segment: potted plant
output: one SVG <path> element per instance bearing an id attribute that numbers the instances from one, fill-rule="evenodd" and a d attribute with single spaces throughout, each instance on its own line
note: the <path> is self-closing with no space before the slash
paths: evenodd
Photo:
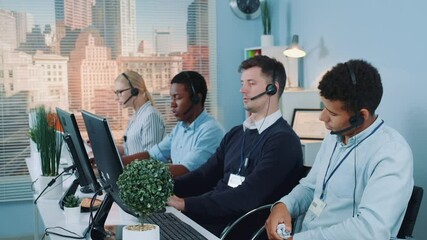
<path id="1" fill-rule="evenodd" d="M 43 105 L 31 110 L 30 115 L 30 128 L 28 134 L 31 140 L 35 143 L 40 158 L 41 174 L 43 176 L 39 179 L 41 188 L 46 186 L 58 174 L 61 152 L 63 141 L 62 133 L 60 132 L 61 126 L 56 114 L 46 109 Z M 58 186 L 53 186 L 51 190 L 57 190 L 55 191 L 49 191 L 50 196 L 57 196 L 62 194 L 62 179 L 57 179 Z"/>
<path id="2" fill-rule="evenodd" d="M 271 22 L 269 10 L 268 1 L 267 0 L 263 0 L 260 2 L 261 6 L 261 14 L 263 29 L 263 34 L 261 37 L 261 46 L 273 46 L 274 44 L 274 39 L 272 35 L 271 34 Z"/>
<path id="3" fill-rule="evenodd" d="M 135 225 L 128 225 L 123 228 L 123 239 L 160 239 L 159 226 L 151 224 L 144 224 L 144 218 L 156 212 L 163 210 L 168 199 L 173 194 L 173 181 L 168 167 L 163 163 L 154 159 L 146 159 L 144 160 L 138 160 L 134 161 L 125 167 L 117 182 L 119 189 L 119 194 L 124 203 L 132 210 L 139 215 L 139 220 L 141 224 Z M 137 238 L 134 238 L 135 234 L 142 235 Z M 150 231 L 146 231 L 146 229 L 151 229 Z"/>
<path id="4" fill-rule="evenodd" d="M 68 195 L 64 198 L 64 209 L 65 219 L 66 223 L 78 223 L 80 219 L 80 211 L 81 213 L 80 201 L 79 197 L 76 196 L 72 194 Z"/>

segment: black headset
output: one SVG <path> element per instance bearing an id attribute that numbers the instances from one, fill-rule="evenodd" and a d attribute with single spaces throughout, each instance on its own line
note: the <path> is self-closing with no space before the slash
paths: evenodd
<path id="1" fill-rule="evenodd" d="M 353 85 L 354 91 L 354 97 L 355 115 L 351 117 L 350 116 L 349 122 L 353 129 L 363 124 L 364 120 L 363 116 L 360 114 L 359 95 L 358 97 L 357 86 L 357 81 L 356 76 L 354 72 L 351 67 L 351 63 L 347 62 L 345 64 L 347 68 Z"/>
<path id="2" fill-rule="evenodd" d="M 127 80 L 128 81 L 131 88 L 131 95 L 133 96 L 137 96 L 139 93 L 139 89 L 134 87 L 133 86 L 130 80 L 127 75 L 123 72 L 122 74 Z"/>
<path id="3" fill-rule="evenodd" d="M 277 92 L 277 88 L 275 84 L 276 80 L 275 78 L 276 76 L 277 60 L 275 59 L 273 59 L 274 63 L 274 66 L 272 76 L 272 83 L 267 85 L 266 87 L 266 91 L 265 91 L 267 95 L 273 95 Z"/>
<path id="4" fill-rule="evenodd" d="M 193 105 L 194 103 L 194 105 L 199 103 L 201 99 L 200 100 L 200 96 L 196 93 L 193 82 L 192 78 L 191 78 L 189 73 L 186 71 L 183 73 L 185 74 L 187 78 L 190 83 L 190 85 L 192 92 L 191 101 Z"/>
<path id="5" fill-rule="evenodd" d="M 267 95 L 273 95 L 277 92 L 277 88 L 275 84 L 268 84 L 266 87 L 266 91 L 265 91 Z"/>

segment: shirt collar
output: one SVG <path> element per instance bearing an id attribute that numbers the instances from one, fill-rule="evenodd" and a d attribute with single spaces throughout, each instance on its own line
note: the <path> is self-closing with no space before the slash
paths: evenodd
<path id="1" fill-rule="evenodd" d="M 368 127 L 359 133 L 353 136 L 348 140 L 348 144 L 346 145 L 345 146 L 343 142 L 341 136 L 337 135 L 337 141 L 343 146 L 349 147 L 352 146 L 357 143 L 361 141 L 359 140 L 365 139 L 370 133 L 376 129 L 378 125 L 380 125 L 383 121 L 378 115 L 376 119 L 369 127 Z"/>
<path id="2" fill-rule="evenodd" d="M 273 124 L 280 118 L 282 117 L 280 110 L 277 110 L 277 111 L 264 118 L 259 120 L 255 122 L 250 117 L 246 119 L 243 123 L 243 129 L 244 131 L 247 129 L 256 129 L 258 130 L 258 134 L 260 134 L 269 127 Z"/>
<path id="3" fill-rule="evenodd" d="M 189 126 L 187 122 L 181 121 L 178 124 L 182 127 L 186 129 L 196 129 L 196 126 L 199 126 L 202 121 L 203 123 L 208 116 L 208 115 L 204 109 L 195 120 L 194 120 Z"/>
<path id="4" fill-rule="evenodd" d="M 145 109 L 149 106 L 151 106 L 151 102 L 149 101 L 145 102 L 138 110 L 137 113 L 143 112 L 144 110 Z"/>

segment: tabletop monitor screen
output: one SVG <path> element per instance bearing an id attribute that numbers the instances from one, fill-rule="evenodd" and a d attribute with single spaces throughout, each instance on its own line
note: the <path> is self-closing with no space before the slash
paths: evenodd
<path id="1" fill-rule="evenodd" d="M 70 141 L 66 141 L 72 156 L 73 162 L 77 170 L 76 177 L 81 187 L 89 187 L 93 192 L 97 192 L 101 188 L 98 182 L 91 165 L 80 133 L 76 119 L 74 114 L 70 113 L 59 108 L 56 109 L 57 114 L 63 128 L 65 137 L 69 136 Z"/>
<path id="2" fill-rule="evenodd" d="M 113 201 L 117 203 L 123 210 L 132 215 L 137 216 L 134 212 L 129 209 L 123 202 L 119 196 L 119 191 L 117 183 L 119 177 L 123 170 L 123 164 L 111 133 L 108 123 L 106 119 L 86 111 L 82 110 L 83 117 L 86 127 L 97 167 L 100 173 L 100 181 L 106 193 L 112 197 Z"/>

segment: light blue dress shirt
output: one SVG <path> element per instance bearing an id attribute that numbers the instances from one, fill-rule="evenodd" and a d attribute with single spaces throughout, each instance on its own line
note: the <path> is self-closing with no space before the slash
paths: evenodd
<path id="1" fill-rule="evenodd" d="M 344 145 L 339 136 L 328 135 L 324 140 L 311 170 L 307 176 L 286 196 L 279 201 L 285 203 L 293 218 L 307 212 L 303 221 L 301 232 L 294 235 L 294 240 L 323 239 L 333 240 L 370 239 L 394 239 L 397 235 L 414 185 L 413 174 L 413 157 L 410 147 L 403 137 L 395 130 L 385 125 L 378 116 L 376 121 L 369 127 L 349 140 L 348 144 Z M 314 197 L 320 198 L 324 188 L 323 201 L 327 204 L 318 217 L 308 209 Z M 330 177 L 329 181 L 325 185 L 324 182 Z M 336 172 L 331 174 L 338 165 Z"/>
<path id="2" fill-rule="evenodd" d="M 204 111 L 189 125 L 181 121 L 176 124 L 171 133 L 166 136 L 160 143 L 154 146 L 148 151 L 150 156 L 166 163 L 171 160 L 173 164 L 179 164 L 185 166 L 190 171 L 194 170 L 207 161 L 216 150 L 220 143 L 224 135 L 223 127 L 211 116 Z"/>

